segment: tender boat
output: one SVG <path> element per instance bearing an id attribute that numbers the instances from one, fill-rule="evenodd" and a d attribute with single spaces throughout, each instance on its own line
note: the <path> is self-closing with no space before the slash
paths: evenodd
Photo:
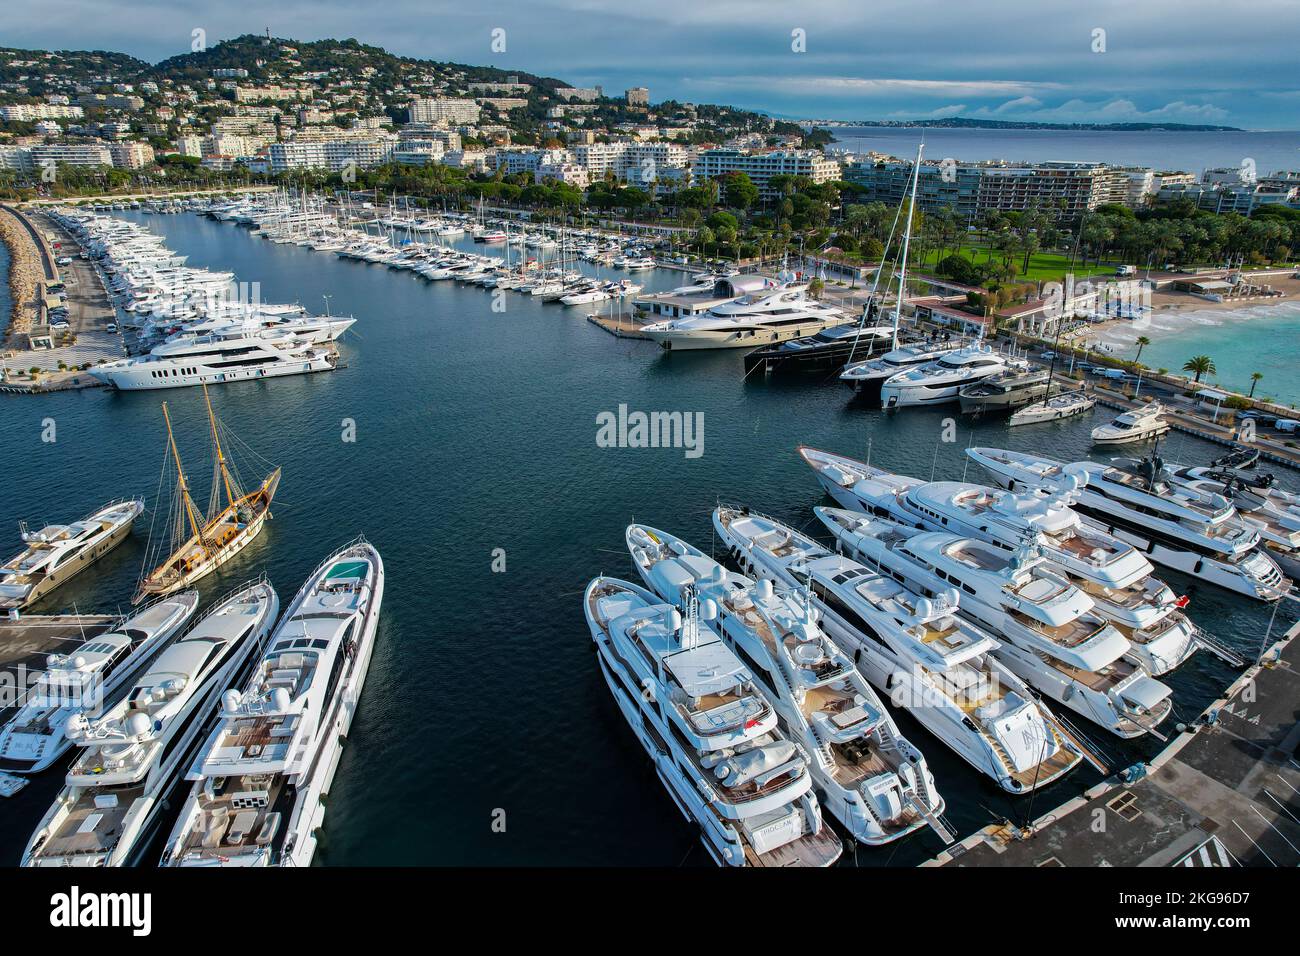
<path id="1" fill-rule="evenodd" d="M 27 695 L 19 710 L 0 730 L 0 771 L 38 774 L 50 766 L 73 745 L 65 732 L 69 719 L 78 712 L 94 718 L 117 702 L 118 695 L 163 644 L 188 622 L 198 604 L 198 591 L 187 591 L 155 602 L 132 614 L 109 631 L 90 638 L 63 653 L 50 655 L 35 687 Z"/>
<path id="2" fill-rule="evenodd" d="M 151 837 L 180 771 L 193 756 L 209 714 L 223 688 L 241 679 L 249 662 L 261 650 L 278 614 L 279 600 L 268 582 L 257 581 L 220 600 L 180 638 L 170 641 L 133 685 L 127 696 L 104 715 L 92 721 L 77 713 L 68 721 L 68 735 L 80 751 L 67 774 L 67 784 L 35 830 L 22 859 L 23 866 L 120 866 L 137 864 Z"/>
<path id="3" fill-rule="evenodd" d="M 718 633 L 739 658 L 749 661 L 753 677 L 780 715 L 782 730 L 804 750 L 821 801 L 858 842 L 881 846 L 939 820 L 945 806 L 922 754 L 901 733 L 851 660 L 822 632 L 810 594 L 733 574 L 689 544 L 660 530 L 634 524 L 627 528 L 627 543 L 640 576 L 661 598 L 682 608 L 689 600 L 700 599 L 704 619 L 713 622 Z"/>
<path id="4" fill-rule="evenodd" d="M 366 679 L 384 591 L 384 567 L 376 548 L 361 539 L 334 553 L 309 576 L 270 638 L 267 649 L 242 693 L 231 689 L 223 695 L 218 726 L 207 739 L 187 777 L 195 783 L 163 851 L 164 866 L 307 866 L 312 862 L 325 810 L 323 799 L 328 792 Z"/>
<path id="5" fill-rule="evenodd" d="M 128 499 L 111 502 L 79 521 L 66 525 L 49 525 L 35 532 L 29 532 L 25 523 L 20 526 L 21 537 L 28 548 L 0 567 L 0 609 L 22 609 L 36 602 L 100 559 L 127 538 L 135 519 L 145 510 L 142 499 Z"/>
<path id="6" fill-rule="evenodd" d="M 692 595 L 685 614 L 637 584 L 599 576 L 588 584 L 583 603 L 601 671 L 624 717 L 653 762 L 655 770 L 684 817 L 699 828 L 700 839 L 714 861 L 722 866 L 829 866 L 842 855 L 841 840 L 823 819 L 805 754 L 780 731 L 778 714 L 756 685 L 752 674 L 715 631 L 712 622 L 702 620 L 698 601 Z"/>

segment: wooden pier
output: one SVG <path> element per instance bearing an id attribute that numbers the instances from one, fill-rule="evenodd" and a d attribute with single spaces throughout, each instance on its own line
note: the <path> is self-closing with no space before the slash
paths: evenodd
<path id="1" fill-rule="evenodd" d="M 625 316 L 620 316 L 588 314 L 587 321 L 619 338 L 649 341 L 648 337 L 641 333 L 642 323 L 632 318 Z"/>

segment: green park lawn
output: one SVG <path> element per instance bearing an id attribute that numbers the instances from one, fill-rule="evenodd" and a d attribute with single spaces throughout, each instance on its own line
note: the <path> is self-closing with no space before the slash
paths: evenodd
<path id="1" fill-rule="evenodd" d="M 1085 269 L 1077 258 L 1071 271 L 1069 256 L 1052 252 L 1039 252 L 1030 257 L 1029 269 L 1023 273 L 1018 273 L 1014 281 L 1040 281 L 1061 280 L 1069 270 L 1077 277 L 1100 275 L 1114 276 L 1115 264 L 1090 264 Z M 976 245 L 965 245 L 958 252 L 978 265 L 991 261 L 988 248 Z M 932 273 L 941 257 L 939 252 L 935 252 L 926 256 L 919 268 Z M 1015 256 L 1012 261 L 1019 269 L 1023 257 Z M 992 261 L 1001 262 L 1000 255 L 994 251 Z M 949 252 L 942 253 L 944 257 L 953 253 Z"/>

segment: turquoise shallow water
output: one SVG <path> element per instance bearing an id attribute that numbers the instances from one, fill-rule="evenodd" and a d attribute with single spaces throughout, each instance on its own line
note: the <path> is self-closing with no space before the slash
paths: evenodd
<path id="1" fill-rule="evenodd" d="M 793 449 L 802 442 L 855 455 L 918 477 L 961 478 L 971 441 L 1076 457 L 1086 454 L 1092 418 L 1011 431 L 1001 422 L 961 423 L 956 443 L 939 442 L 947 412 L 931 408 L 892 415 L 855 406 L 839 382 L 744 379 L 740 353 L 663 354 L 650 343 L 616 340 L 571 311 L 508 293 L 506 313 L 492 313 L 488 293 L 257 239 L 245 230 L 189 216 L 142 217 L 194 264 L 233 270 L 241 281 L 259 281 L 266 301 L 299 301 L 359 318 L 340 345 L 347 367 L 333 373 L 225 386 L 212 392 L 218 412 L 241 439 L 285 468 L 272 523 L 244 556 L 203 583 L 208 598 L 264 570 L 286 601 L 327 551 L 363 531 L 383 553 L 388 574 L 384 609 L 368 683 L 330 796 L 318 861 L 325 864 L 703 864 L 707 857 L 654 776 L 598 674 L 581 608 L 582 587 L 600 571 L 632 577 L 622 531 L 634 518 L 680 534 L 706 550 L 713 545 L 709 514 L 719 499 L 747 503 L 804 528 L 815 523 L 810 508 L 825 500 Z M 207 489 L 201 391 L 183 389 L 160 393 L 76 392 L 34 398 L 0 396 L 0 441 L 5 451 L 6 494 L 0 497 L 0 550 L 17 550 L 16 522 L 75 518 L 116 495 L 154 493 L 164 449 L 160 401 L 169 401 L 200 501 Z M 928 757 L 948 804 L 947 816 L 963 835 L 997 817 L 1025 818 L 1067 799 L 1097 778 L 1079 771 L 1029 800 L 1013 801 L 987 783 L 902 713 L 899 724 Z M 689 460 L 680 449 L 599 448 L 596 416 L 622 403 L 634 410 L 703 413 L 704 455 Z M 143 529 L 92 572 L 63 589 L 45 608 L 111 608 L 125 604 L 145 553 Z M 1256 651 L 1268 622 L 1267 610 L 1170 574 L 1198 621 L 1240 647 Z M 0 818 L 0 864 L 11 864 L 59 785 L 49 773 L 6 804 Z M 1171 677 L 1179 716 L 1191 718 L 1232 678 L 1230 669 L 1202 655 Z M 857 857 L 863 865 L 916 863 L 941 849 L 936 837 L 921 835 Z M 1181 435 L 1165 446 L 1172 460 L 1203 461 L 1217 450 Z M 1155 743 L 1121 744 L 1094 731 L 1120 768 L 1150 751 Z M 638 276 L 659 289 L 681 284 L 679 272 Z M 44 417 L 57 421 L 58 442 L 39 442 Z M 506 549 L 506 572 L 492 572 L 495 548 Z M 356 422 L 356 442 L 342 442 L 344 418 Z M 497 809 L 506 811 L 506 832 L 491 827 Z"/>
<path id="2" fill-rule="evenodd" d="M 1297 345 L 1300 341 L 1300 302 L 1293 301 L 1275 305 L 1263 305 L 1223 311 L 1156 312 L 1145 329 L 1122 327 L 1102 336 L 1101 341 L 1113 347 L 1118 354 L 1129 359 L 1137 354 L 1135 338 L 1144 334 L 1153 341 L 1143 349 L 1141 361 L 1149 367 L 1179 371 L 1190 357 L 1203 354 L 1213 358 L 1218 372 L 1202 380 L 1246 394 L 1250 391 L 1253 371 L 1264 374 L 1256 389 L 1256 397 L 1269 397 L 1286 404 L 1300 404 L 1300 363 L 1297 359 Z"/>

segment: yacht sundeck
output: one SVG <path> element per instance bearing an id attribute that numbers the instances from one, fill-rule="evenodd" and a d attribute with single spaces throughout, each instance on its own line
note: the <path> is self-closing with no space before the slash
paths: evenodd
<path id="1" fill-rule="evenodd" d="M 822 632 L 811 597 L 734 574 L 679 538 L 646 526 L 632 525 L 627 529 L 627 544 L 641 577 L 661 598 L 681 608 L 698 598 L 703 616 L 741 659 L 751 662 L 752 675 L 779 714 L 785 734 L 802 747 L 824 806 L 861 842 L 875 846 L 897 839 L 938 820 L 944 806 L 922 754 L 902 736 L 880 701 L 846 655 Z"/>
<path id="2" fill-rule="evenodd" d="M 780 731 L 777 712 L 760 691 L 749 671 L 700 615 L 698 601 L 690 600 L 686 614 L 636 584 L 599 576 L 586 587 L 583 604 L 601 671 L 624 717 L 650 757 L 662 782 L 686 819 L 699 827 L 701 840 L 715 862 L 723 866 L 830 866 L 842 854 L 842 843 L 822 817 L 805 754 Z"/>
<path id="3" fill-rule="evenodd" d="M 984 468 L 998 484 L 1011 489 L 1070 490 L 1078 495 L 1074 507 L 1117 537 L 1144 552 L 1150 560 L 1259 600 L 1277 600 L 1290 589 L 1291 583 L 1267 554 L 1259 549 L 1260 530 L 1242 520 L 1229 500 L 1219 494 L 1206 497 L 1170 482 L 1160 459 L 1117 459 L 1110 465 L 1085 460 L 1068 464 L 1044 456 L 977 446 L 966 453 Z"/>
<path id="4" fill-rule="evenodd" d="M 118 695 L 160 647 L 188 622 L 198 604 L 198 591 L 187 591 L 156 602 L 127 617 L 110 631 L 84 640 L 79 646 L 48 657 L 45 669 L 17 712 L 0 730 L 0 771 L 37 774 L 54 763 L 73 744 L 64 731 L 71 716 L 79 712 L 95 718 L 117 702 Z"/>
<path id="5" fill-rule="evenodd" d="M 957 616 L 958 595 L 954 592 L 937 601 L 924 598 L 894 580 L 827 550 L 808 536 L 773 519 L 724 506 L 714 511 L 714 526 L 735 560 L 754 574 L 787 587 L 811 590 L 823 614 L 822 626 L 876 687 L 969 763 L 1010 793 L 1025 793 L 1056 780 L 1081 760 L 1081 749 L 1020 680 L 991 654 L 1000 645 L 988 634 Z"/>
<path id="6" fill-rule="evenodd" d="M 23 523 L 19 532 L 27 548 L 0 567 L 0 609 L 22 609 L 34 603 L 98 560 L 124 540 L 144 508 L 143 499 L 115 501 L 68 525 L 50 525 L 31 533 Z"/>
<path id="7" fill-rule="evenodd" d="M 266 652 L 242 693 L 230 689 L 223 695 L 219 724 L 202 748 L 187 778 L 196 781 L 166 844 L 162 864 L 181 866 L 307 866 L 312 862 L 325 810 L 322 798 L 328 792 L 363 688 L 371 657 L 384 589 L 383 561 L 371 544 L 360 540 L 334 553 L 309 576 L 270 638 Z"/>
<path id="8" fill-rule="evenodd" d="M 827 523 L 849 555 L 934 600 L 960 591 L 959 613 L 1005 639 L 994 654 L 1014 673 L 1040 691 L 1121 737 L 1133 738 L 1150 732 L 1171 713 L 1171 690 L 1129 657 L 1130 643 L 1115 627 L 1095 612 L 1093 599 L 1048 566 L 1041 548 L 1027 544 L 1012 554 L 990 543 L 943 532 L 927 532 L 879 519 L 857 519 L 840 513 Z"/>
<path id="9" fill-rule="evenodd" d="M 67 775 L 67 784 L 35 830 L 22 859 L 23 866 L 134 866 L 146 847 L 180 769 L 188 764 L 201 738 L 206 719 L 222 689 L 241 678 L 250 660 L 261 650 L 278 614 L 279 600 L 269 584 L 259 580 L 217 603 L 192 627 L 162 650 L 120 703 L 93 722 L 76 713 L 68 720 L 68 735 L 80 751 Z"/>

